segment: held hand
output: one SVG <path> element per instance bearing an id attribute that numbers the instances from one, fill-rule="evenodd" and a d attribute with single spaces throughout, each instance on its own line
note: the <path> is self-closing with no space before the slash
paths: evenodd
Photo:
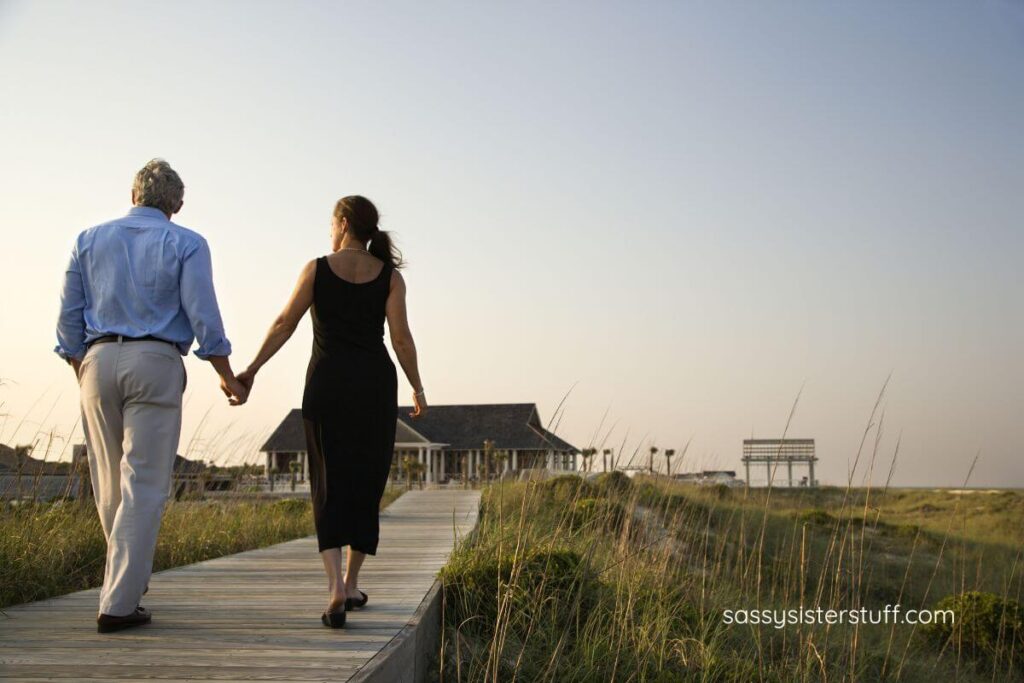
<path id="1" fill-rule="evenodd" d="M 228 397 L 230 405 L 235 406 L 245 403 L 249 393 L 247 387 L 236 377 L 229 377 L 227 378 L 222 378 L 220 385 L 224 394 Z"/>
<path id="2" fill-rule="evenodd" d="M 414 411 L 409 413 L 409 416 L 416 419 L 425 414 L 427 407 L 427 402 L 425 397 L 425 393 L 414 393 L 413 395 Z"/>
<path id="3" fill-rule="evenodd" d="M 252 369 L 251 366 L 237 375 L 236 378 L 246 389 L 247 393 L 251 393 L 256 374 L 256 370 Z"/>

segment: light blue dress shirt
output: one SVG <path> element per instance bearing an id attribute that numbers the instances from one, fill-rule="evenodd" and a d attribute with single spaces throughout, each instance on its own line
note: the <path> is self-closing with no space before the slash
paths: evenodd
<path id="1" fill-rule="evenodd" d="M 203 359 L 231 354 L 231 345 L 225 334 L 212 280 L 211 254 L 206 240 L 199 234 L 172 222 L 158 208 L 132 207 L 127 216 L 82 231 L 76 239 L 66 271 L 57 326 L 57 344 L 54 351 L 63 358 L 83 358 L 89 342 L 103 335 L 116 334 L 135 337 L 150 335 L 175 343 L 182 355 L 187 355 L 194 339 L 199 345 L 194 354 Z"/>

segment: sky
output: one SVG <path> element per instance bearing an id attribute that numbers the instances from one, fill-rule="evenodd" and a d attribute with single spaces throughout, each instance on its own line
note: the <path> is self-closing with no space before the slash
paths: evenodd
<path id="1" fill-rule="evenodd" d="M 1020 264 L 1024 249 L 1024 4 L 1004 2 L 583 3 L 249 2 L 0 2 L 0 443 L 39 443 L 37 454 L 66 458 L 81 436 L 73 372 L 52 352 L 63 269 L 77 232 L 127 212 L 133 173 L 152 157 L 167 158 L 186 182 L 185 205 L 174 220 L 205 235 L 212 249 L 217 293 L 238 371 L 250 361 L 308 259 L 328 253 L 331 210 L 339 196 L 361 193 L 375 202 L 406 259 L 409 316 L 428 400 L 433 404 L 536 402 L 542 419 L 577 447 L 609 448 L 646 466 L 649 447 L 687 449 L 673 470 L 741 469 L 743 438 L 815 438 L 822 484 L 885 483 L 894 456 L 893 484 L 904 486 L 1024 486 L 1024 327 Z M 191 355 L 180 453 L 222 464 L 257 461 L 259 445 L 300 398 L 312 337 L 308 314 L 288 344 L 263 369 L 245 406 L 228 407 L 209 365 Z M 400 371 L 399 402 L 409 404 L 411 391 Z"/>

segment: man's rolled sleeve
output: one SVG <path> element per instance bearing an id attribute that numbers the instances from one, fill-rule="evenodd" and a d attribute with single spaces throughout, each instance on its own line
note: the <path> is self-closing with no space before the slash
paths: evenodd
<path id="1" fill-rule="evenodd" d="M 78 259 L 77 240 L 67 266 L 60 299 L 60 310 L 56 328 L 57 344 L 54 350 L 64 360 L 76 359 L 81 360 L 85 354 L 85 341 L 86 333 L 84 315 L 86 301 L 83 280 Z"/>
<path id="2" fill-rule="evenodd" d="M 200 239 L 197 245 L 183 260 L 180 277 L 180 292 L 182 305 L 197 341 L 198 347 L 194 352 L 197 357 L 205 360 L 212 356 L 228 356 L 231 352 L 231 345 L 226 337 L 213 285 L 211 255 L 206 239 Z"/>

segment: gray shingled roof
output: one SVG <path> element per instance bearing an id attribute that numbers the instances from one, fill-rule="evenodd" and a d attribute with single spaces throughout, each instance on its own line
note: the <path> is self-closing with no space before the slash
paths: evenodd
<path id="1" fill-rule="evenodd" d="M 409 416 L 413 406 L 399 406 L 399 419 L 434 442 L 450 444 L 450 449 L 482 449 L 484 439 L 491 439 L 498 449 L 548 449 L 576 451 L 574 447 L 545 429 L 540 421 L 535 404 L 531 403 L 515 404 L 492 404 L 440 405 L 430 406 L 425 415 L 415 420 Z"/>
<path id="2" fill-rule="evenodd" d="M 259 450 L 263 452 L 289 452 L 306 451 L 305 432 L 301 409 L 292 409 Z"/>
<path id="3" fill-rule="evenodd" d="M 411 427 L 399 419 L 396 426 L 396 433 L 395 437 L 396 443 L 428 443 L 430 439 L 426 439 L 415 431 L 415 424 Z"/>
<path id="4" fill-rule="evenodd" d="M 398 412 L 399 425 L 396 431 L 404 437 L 397 441 L 407 441 L 407 429 L 411 428 L 434 443 L 449 444 L 449 448 L 458 450 L 482 448 L 484 439 L 492 439 L 496 448 L 527 450 L 533 449 L 578 452 L 576 448 L 545 429 L 540 421 L 535 403 L 509 404 L 432 405 L 424 416 L 415 420 L 409 416 L 413 406 L 400 406 Z M 284 452 L 306 450 L 301 411 L 296 409 L 290 412 L 260 450 Z"/>

